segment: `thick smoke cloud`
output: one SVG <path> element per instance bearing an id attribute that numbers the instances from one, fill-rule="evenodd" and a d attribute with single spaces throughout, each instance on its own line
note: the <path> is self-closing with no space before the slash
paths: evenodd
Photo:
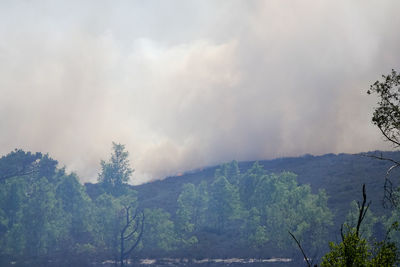
<path id="1" fill-rule="evenodd" d="M 43 1 L 34 4 L 28 1 L 4 1 L 0 6 L 0 153 L 5 154 L 15 148 L 46 152 L 80 175 L 82 181 L 96 181 L 100 160 L 109 158 L 112 140 L 126 145 L 134 167 L 136 184 L 194 168 L 231 160 L 248 160 L 297 155 L 365 151 L 375 149 L 387 149 L 378 132 L 369 122 L 376 99 L 365 94 L 370 84 L 393 68 L 400 68 L 400 37 L 397 33 L 400 23 L 398 1 L 367 3 L 363 1 L 293 1 L 286 3 L 279 1 L 76 1 Z"/>

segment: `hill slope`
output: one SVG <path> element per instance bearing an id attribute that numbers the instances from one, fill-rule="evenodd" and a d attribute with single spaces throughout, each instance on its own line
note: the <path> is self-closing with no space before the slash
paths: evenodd
<path id="1" fill-rule="evenodd" d="M 378 160 L 365 156 L 373 154 L 376 155 L 382 153 L 387 157 L 395 159 L 400 159 L 400 152 L 385 152 L 375 151 L 375 152 L 352 154 L 328 154 L 320 156 L 314 156 L 308 155 L 300 157 L 284 158 L 258 161 L 268 172 L 277 173 L 284 171 L 289 171 L 298 175 L 298 182 L 301 184 L 310 184 L 314 193 L 320 189 L 325 189 L 329 197 L 328 205 L 331 210 L 335 212 L 335 224 L 341 224 L 343 221 L 348 211 L 350 201 L 361 199 L 361 186 L 365 182 L 367 190 L 367 197 L 372 201 L 371 208 L 377 215 L 383 215 L 386 211 L 382 205 L 384 193 L 383 185 L 387 169 L 391 166 L 390 162 Z M 190 183 L 197 184 L 204 180 L 211 181 L 214 177 L 214 173 L 218 166 L 214 166 L 185 173 L 180 176 L 169 177 L 163 180 L 153 182 L 141 185 L 135 187 L 139 194 L 139 199 L 143 207 L 161 207 L 174 215 L 177 207 L 176 201 L 184 183 Z M 253 165 L 254 161 L 247 162 L 239 162 L 240 172 L 245 172 L 249 167 Z M 398 176 L 399 172 L 392 172 L 394 182 Z"/>

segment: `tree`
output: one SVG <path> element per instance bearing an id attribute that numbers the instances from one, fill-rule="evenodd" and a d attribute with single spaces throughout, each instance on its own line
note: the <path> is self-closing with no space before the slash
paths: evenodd
<path id="1" fill-rule="evenodd" d="M 146 221 L 144 229 L 145 235 L 143 235 L 142 242 L 145 250 L 159 256 L 161 251 L 169 251 L 173 250 L 177 248 L 178 240 L 176 232 L 175 234 L 174 224 L 169 213 L 162 209 L 158 208 L 156 209 L 145 209 L 144 212 L 146 217 Z"/>
<path id="2" fill-rule="evenodd" d="M 114 194 L 117 193 L 121 186 L 129 181 L 134 170 L 130 167 L 129 158 L 128 160 L 129 154 L 125 149 L 124 145 L 113 142 L 113 151 L 110 160 L 106 163 L 103 159 L 101 162 L 101 172 L 99 173 L 98 180 L 108 192 L 110 192 Z"/>
<path id="3" fill-rule="evenodd" d="M 197 237 L 193 235 L 195 228 L 194 215 L 196 207 L 195 208 L 196 196 L 196 189 L 194 184 L 190 183 L 183 185 L 182 191 L 178 197 L 177 201 L 178 207 L 176 214 L 176 225 L 177 231 L 183 244 L 190 245 L 198 242 Z"/>
<path id="4" fill-rule="evenodd" d="M 26 152 L 20 149 L 16 149 L 5 156 L 0 157 L 0 181 L 1 181 L 17 176 L 21 176 L 30 175 L 37 172 L 39 166 L 39 162 L 43 157 L 41 153 L 37 153 L 33 154 L 30 152 Z M 49 158 L 46 154 L 46 158 L 49 159 Z"/>
<path id="5" fill-rule="evenodd" d="M 364 218 L 361 226 L 359 236 L 369 241 L 373 240 L 372 239 L 373 233 L 373 229 L 376 223 L 378 223 L 378 218 L 375 216 L 371 210 L 368 210 L 365 214 L 365 218 Z M 359 208 L 358 203 L 354 200 L 350 203 L 351 207 L 348 214 L 347 213 L 345 225 L 349 226 L 351 228 L 355 228 L 359 214 Z"/>
<path id="6" fill-rule="evenodd" d="M 366 197 L 365 185 L 363 185 L 363 199 L 362 204 L 358 203 L 358 215 L 357 224 L 353 227 L 346 224 L 342 225 L 341 232 L 342 242 L 338 244 L 330 243 L 330 252 L 325 255 L 322 261 L 321 266 L 382 266 L 396 266 L 399 262 L 399 256 L 396 245 L 388 239 L 389 232 L 383 241 L 375 243 L 372 247 L 365 238 L 361 237 L 362 224 L 368 211 L 370 203 L 367 204 Z M 397 228 L 396 223 L 393 228 Z"/>
<path id="7" fill-rule="evenodd" d="M 241 208 L 240 205 L 239 193 L 237 187 L 231 185 L 227 179 L 223 176 L 218 176 L 220 177 L 216 177 L 215 181 L 211 184 L 210 193 L 209 211 L 216 230 L 221 234 L 222 234 L 226 227 L 228 222 L 231 220 L 239 217 Z"/>
<path id="8" fill-rule="evenodd" d="M 103 252 L 100 254 L 104 255 L 104 259 L 111 257 L 117 262 L 118 258 L 118 248 L 119 244 L 118 240 L 118 236 L 120 228 L 120 221 L 116 219 L 118 218 L 121 208 L 120 203 L 113 197 L 109 194 L 104 193 L 95 199 L 95 210 L 94 208 L 96 225 L 95 231 L 96 243 L 97 250 Z"/>
<path id="9" fill-rule="evenodd" d="M 63 240 L 67 233 L 67 229 L 66 217 L 62 209 L 61 202 L 56 199 L 56 190 L 54 185 L 48 182 L 47 177 L 42 177 L 33 184 L 32 192 L 30 192 L 27 202 L 23 209 L 22 214 L 23 214 L 22 223 L 24 227 L 24 234 L 26 238 L 25 249 L 28 255 L 35 257 L 46 255 L 50 255 L 61 247 L 62 242 L 57 242 Z"/>
<path id="10" fill-rule="evenodd" d="M 311 245 L 312 249 L 316 254 L 324 242 L 327 234 L 327 228 L 332 225 L 332 214 L 327 205 L 327 197 L 325 192 L 321 190 L 316 194 L 312 194 L 311 189 L 309 185 L 298 185 L 296 177 L 293 173 L 284 172 L 278 175 L 273 174 L 266 177 L 264 183 L 273 184 L 265 187 L 261 185 L 259 188 L 274 188 L 268 193 L 271 194 L 269 202 L 265 203 L 266 223 L 267 230 L 274 233 L 269 241 L 279 247 L 289 249 L 293 244 L 288 241 L 287 230 L 291 231 L 296 236 Z"/>
<path id="11" fill-rule="evenodd" d="M 176 214 L 177 227 L 178 231 L 181 235 L 182 240 L 185 244 L 188 239 L 190 244 L 197 240 L 192 233 L 200 229 L 200 227 L 204 226 L 206 222 L 205 214 L 208 207 L 208 194 L 207 185 L 204 181 L 197 186 L 197 188 L 194 184 L 188 183 L 183 185 L 182 191 L 177 200 L 178 208 Z"/>
<path id="12" fill-rule="evenodd" d="M 383 81 L 377 81 L 372 85 L 370 86 L 370 90 L 367 91 L 368 94 L 374 93 L 378 94 L 379 99 L 378 103 L 378 107 L 375 108 L 372 119 L 373 123 L 378 127 L 386 139 L 390 142 L 397 147 L 400 147 L 400 75 L 394 70 L 392 70 L 392 73 L 387 76 L 383 75 Z"/>
<path id="13" fill-rule="evenodd" d="M 391 74 L 386 75 L 382 75 L 383 81 L 378 80 L 370 86 L 370 89 L 366 92 L 370 94 L 374 93 L 378 95 L 378 105 L 374 110 L 372 121 L 380 130 L 386 141 L 390 142 L 395 148 L 400 148 L 400 75 L 394 70 L 392 70 Z M 378 156 L 371 156 L 378 159 L 392 162 L 393 164 L 388 170 L 386 176 L 384 187 L 385 190 L 384 205 L 387 200 L 393 207 L 398 205 L 398 200 L 395 194 L 389 175 L 394 169 L 400 166 L 400 162 L 390 158 L 387 158 L 382 155 Z"/>
<path id="14" fill-rule="evenodd" d="M 65 216 L 68 222 L 68 239 L 70 247 L 73 249 L 92 243 L 93 236 L 92 235 L 94 224 L 94 214 L 93 210 L 94 206 L 91 200 L 86 193 L 83 186 L 79 182 L 75 174 L 63 176 L 61 182 L 59 182 L 56 191 L 56 197 L 61 203 L 62 208 L 65 212 Z M 68 248 L 68 242 L 64 242 L 64 248 Z"/>
<path id="15" fill-rule="evenodd" d="M 240 169 L 239 169 L 237 161 L 231 161 L 233 162 L 223 164 L 216 170 L 215 175 L 216 176 L 222 176 L 226 177 L 229 182 L 233 185 L 237 186 L 239 184 L 240 176 Z"/>
<path id="16" fill-rule="evenodd" d="M 126 220 L 124 225 L 120 232 L 120 267 L 124 266 L 124 262 L 138 245 L 142 238 L 144 230 L 144 226 L 145 216 L 144 212 L 140 212 L 136 209 L 134 213 L 129 213 L 134 206 L 131 204 L 123 204 L 122 214 L 125 215 Z"/>

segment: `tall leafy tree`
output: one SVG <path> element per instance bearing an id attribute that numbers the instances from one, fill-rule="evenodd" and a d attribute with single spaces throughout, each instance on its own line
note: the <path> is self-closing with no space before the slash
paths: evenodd
<path id="1" fill-rule="evenodd" d="M 178 197 L 177 204 L 178 204 L 178 208 L 176 212 L 176 227 L 180 237 L 183 244 L 190 245 L 197 243 L 197 238 L 194 233 L 206 224 L 206 212 L 208 208 L 209 197 L 208 194 L 207 185 L 204 181 L 197 186 L 197 187 L 193 184 L 189 183 L 183 185 L 182 191 Z"/>
<path id="2" fill-rule="evenodd" d="M 216 229 L 219 233 L 223 233 L 229 221 L 239 217 L 241 209 L 238 188 L 233 185 L 223 176 L 218 176 L 220 177 L 216 177 L 215 181 L 211 184 L 209 194 L 210 192 L 209 212 L 211 221 L 214 225 Z"/>
<path id="3" fill-rule="evenodd" d="M 183 236 L 181 237 L 186 238 L 193 233 L 195 227 L 195 223 L 193 219 L 196 207 L 195 208 L 196 196 L 196 189 L 194 184 L 189 183 L 183 185 L 182 191 L 178 197 L 177 201 L 178 207 L 176 214 L 177 220 L 176 219 L 177 225 L 177 229 L 179 233 Z"/>
<path id="4" fill-rule="evenodd" d="M 254 200 L 252 199 L 255 192 L 259 184 L 260 179 L 265 175 L 265 171 L 261 165 L 257 162 L 255 162 L 251 168 L 245 173 L 241 176 L 239 184 L 239 188 L 240 198 L 245 208 L 248 210 L 255 204 Z"/>
<path id="5" fill-rule="evenodd" d="M 113 142 L 113 151 L 110 160 L 106 162 L 107 161 L 102 160 L 100 164 L 101 164 L 101 172 L 99 173 L 98 180 L 100 184 L 104 187 L 106 191 L 111 192 L 114 194 L 118 194 L 119 190 L 121 189 L 123 184 L 127 183 L 130 179 L 132 174 L 135 170 L 130 167 L 129 157 L 129 153 L 125 149 L 124 145 Z"/>

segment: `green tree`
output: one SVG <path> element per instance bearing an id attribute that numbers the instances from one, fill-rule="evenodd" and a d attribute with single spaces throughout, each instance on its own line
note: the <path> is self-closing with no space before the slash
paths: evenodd
<path id="1" fill-rule="evenodd" d="M 256 207 L 252 207 L 246 216 L 245 223 L 242 230 L 243 237 L 244 237 L 250 247 L 254 249 L 262 249 L 265 244 L 269 241 L 269 232 L 267 232 L 266 226 L 262 222 L 260 213 Z"/>
<path id="2" fill-rule="evenodd" d="M 178 197 L 177 201 L 178 207 L 176 214 L 177 216 L 177 223 L 178 231 L 182 233 L 192 233 L 194 230 L 194 225 L 193 218 L 195 210 L 196 193 L 196 189 L 194 184 L 189 183 L 183 185 L 182 191 Z"/>
<path id="3" fill-rule="evenodd" d="M 46 255 L 50 255 L 60 249 L 61 242 L 60 241 L 65 239 L 67 231 L 67 225 L 60 201 L 57 201 L 56 197 L 55 188 L 44 176 L 33 184 L 32 192 L 29 193 L 28 201 L 25 207 L 24 205 L 22 222 L 24 230 L 24 235 L 26 239 L 25 248 L 28 255 L 35 257 Z"/>
<path id="4" fill-rule="evenodd" d="M 393 208 L 389 217 L 384 219 L 383 222 L 384 225 L 386 230 L 389 234 L 388 235 L 391 240 L 396 244 L 396 246 L 400 248 L 400 231 L 394 231 L 392 230 L 393 226 L 398 224 L 400 216 L 400 209 L 397 205 L 397 207 Z"/>
<path id="5" fill-rule="evenodd" d="M 34 173 L 37 169 L 38 163 L 42 157 L 42 153 L 37 153 L 33 154 L 30 152 L 26 152 L 20 149 L 16 149 L 5 156 L 0 157 L 0 181 L 5 180 L 9 178 L 17 176 L 30 175 Z"/>
<path id="6" fill-rule="evenodd" d="M 142 227 L 144 220 L 143 212 L 138 212 L 137 205 L 137 195 L 136 191 L 127 189 L 124 194 L 117 198 L 109 194 L 105 193 L 99 196 L 95 201 L 95 218 L 96 224 L 95 233 L 97 248 L 104 258 L 112 258 L 116 262 L 122 263 L 122 260 L 127 259 L 133 250 L 139 244 L 143 231 Z"/>
<path id="7" fill-rule="evenodd" d="M 255 162 L 251 168 L 243 175 L 241 177 L 239 180 L 239 188 L 240 198 L 245 208 L 249 210 L 250 209 L 257 204 L 257 201 L 254 201 L 253 197 L 255 192 L 259 185 L 260 179 L 265 175 L 265 171 L 261 165 L 257 162 Z"/>
<path id="8" fill-rule="evenodd" d="M 97 250 L 103 255 L 104 259 L 110 258 L 111 257 L 117 262 L 119 258 L 119 232 L 121 227 L 122 219 L 121 211 L 122 207 L 119 201 L 112 196 L 108 194 L 104 193 L 98 197 L 95 201 L 95 220 L 96 226 L 95 230 L 96 244 Z"/>
<path id="9" fill-rule="evenodd" d="M 360 228 L 360 237 L 365 239 L 368 241 L 372 241 L 373 231 L 373 229 L 376 223 L 378 223 L 378 218 L 374 215 L 372 211 L 368 209 L 363 220 L 363 222 Z M 346 225 L 351 228 L 355 228 L 356 226 L 359 214 L 359 211 L 357 203 L 354 199 L 350 205 L 351 207 L 348 214 L 347 213 L 345 224 Z"/>
<path id="10" fill-rule="evenodd" d="M 396 146 L 400 146 L 400 75 L 393 69 L 390 75 L 383 75 L 383 81 L 377 81 L 372 85 L 370 86 L 370 90 L 367 91 L 368 94 L 375 93 L 379 96 L 378 106 L 374 111 L 372 120 L 375 125 L 379 128 L 386 139 Z"/>
<path id="11" fill-rule="evenodd" d="M 229 221 L 239 218 L 241 209 L 240 205 L 240 201 L 238 189 L 233 185 L 223 176 L 218 176 L 215 180 L 211 185 L 209 193 L 210 193 L 209 211 L 210 217 L 211 222 L 214 224 L 215 228 L 219 233 L 223 233 L 226 228 Z"/>
<path id="12" fill-rule="evenodd" d="M 261 248 L 271 244 L 282 249 L 288 250 L 293 248 L 293 244 L 288 236 L 288 230 L 292 232 L 296 236 L 309 244 L 314 251 L 323 244 L 328 232 L 328 227 L 332 225 L 332 214 L 327 206 L 327 196 L 325 192 L 321 191 L 316 194 L 312 194 L 311 189 L 309 185 L 298 185 L 296 175 L 289 172 L 285 172 L 278 174 L 266 174 L 261 165 L 256 162 L 246 173 L 241 179 L 242 189 L 241 196 L 247 204 L 247 209 L 251 211 L 246 214 L 246 227 L 243 235 L 248 237 L 247 241 L 254 242 L 254 247 Z"/>
<path id="13" fill-rule="evenodd" d="M 330 252 L 323 257 L 321 265 L 322 267 L 345 266 L 364 266 L 368 267 L 393 266 L 398 266 L 399 262 L 399 253 L 395 244 L 395 243 L 386 238 L 380 242 L 376 242 L 372 244 L 360 236 L 356 228 L 345 225 L 347 229 L 345 234 L 343 235 L 342 240 L 338 245 L 333 242 L 329 242 Z"/>
<path id="14" fill-rule="evenodd" d="M 324 191 L 320 191 L 317 195 L 311 193 L 311 189 L 309 185 L 303 185 L 299 186 L 296 181 L 296 176 L 289 173 L 284 173 L 278 176 L 271 176 L 275 181 L 275 190 L 273 194 L 272 203 L 266 206 L 266 225 L 269 232 L 275 233 L 271 238 L 271 242 L 277 245 L 278 247 L 287 249 L 294 246 L 290 241 L 287 234 L 288 230 L 300 239 L 311 245 L 311 249 L 315 251 L 324 243 L 327 233 L 327 228 L 332 225 L 332 214 L 327 207 L 327 197 Z"/>
<path id="15" fill-rule="evenodd" d="M 369 209 L 370 203 L 367 204 L 366 198 L 367 200 L 365 185 L 363 185 L 363 200 L 361 204 L 359 202 L 356 222 L 355 227 L 347 224 L 342 225 L 341 232 L 342 242 L 338 244 L 332 242 L 329 244 L 330 248 L 330 252 L 325 255 L 322 260 L 321 266 L 394 266 L 400 263 L 399 260 L 399 254 L 395 243 L 390 241 L 390 237 L 387 232 L 386 238 L 380 242 L 376 242 L 372 246 L 365 238 L 361 237 L 362 225 L 366 219 L 366 215 Z M 392 225 L 397 230 L 398 226 L 398 222 Z"/>
<path id="16" fill-rule="evenodd" d="M 61 206 L 65 214 L 65 219 L 68 223 L 68 240 L 64 240 L 64 248 L 70 247 L 71 250 L 81 250 L 83 245 L 88 245 L 93 244 L 94 238 L 94 227 L 95 223 L 94 218 L 94 205 L 86 193 L 83 186 L 79 182 L 75 174 L 63 176 L 56 189 L 56 198 L 61 202 Z"/>
<path id="17" fill-rule="evenodd" d="M 184 246 L 189 246 L 194 244 L 198 242 L 195 232 L 199 230 L 203 226 L 206 224 L 206 213 L 208 206 L 209 197 L 208 196 L 207 185 L 204 181 L 197 186 L 197 187 L 193 184 L 189 183 L 183 185 L 182 191 L 178 197 L 177 201 L 178 207 L 176 214 L 176 229 L 179 234 L 180 240 Z"/>
<path id="18" fill-rule="evenodd" d="M 0 188 L 0 204 L 1 228 L 2 230 L 0 235 L 1 239 L 1 251 L 5 254 L 19 256 L 23 255 L 25 247 L 25 240 L 23 224 L 22 220 L 23 216 L 23 211 L 29 200 L 26 194 L 28 188 L 28 184 L 25 177 L 11 177 L 13 178 L 8 178 Z"/>
<path id="19" fill-rule="evenodd" d="M 231 161 L 233 162 L 222 164 L 216 171 L 215 176 L 223 176 L 227 178 L 227 179 L 231 184 L 236 186 L 239 185 L 240 177 L 240 169 L 239 169 L 237 161 Z"/>
<path id="20" fill-rule="evenodd" d="M 174 222 L 171 219 L 170 214 L 162 209 L 159 208 L 155 209 L 145 209 L 146 221 L 144 230 L 145 234 L 143 237 L 143 246 L 146 251 L 162 252 L 175 250 L 177 248 L 178 240 L 177 234 L 175 232 Z"/>
<path id="21" fill-rule="evenodd" d="M 377 126 L 386 140 L 396 148 L 400 148 L 400 74 L 393 70 L 389 75 L 382 75 L 383 81 L 378 80 L 369 87 L 371 88 L 367 91 L 368 95 L 373 93 L 378 95 L 378 106 L 375 107 L 372 119 L 373 124 Z M 397 195 L 389 176 L 392 170 L 400 166 L 400 162 L 397 161 L 391 158 L 385 158 L 382 154 L 379 156 L 372 156 L 378 159 L 388 161 L 393 164 L 388 170 L 386 176 L 384 187 L 385 192 L 384 201 L 385 205 L 387 200 L 392 206 L 397 206 L 399 203 L 398 193 Z"/>
<path id="22" fill-rule="evenodd" d="M 116 194 L 121 194 L 120 190 L 121 190 L 123 184 L 127 183 L 130 179 L 132 174 L 135 171 L 130 167 L 129 158 L 128 160 L 129 154 L 125 149 L 125 145 L 119 144 L 113 142 L 113 151 L 110 160 L 107 162 L 103 160 L 101 162 L 101 172 L 99 173 L 98 180 L 101 185 L 105 188 L 106 192 L 110 192 L 115 195 Z"/>

